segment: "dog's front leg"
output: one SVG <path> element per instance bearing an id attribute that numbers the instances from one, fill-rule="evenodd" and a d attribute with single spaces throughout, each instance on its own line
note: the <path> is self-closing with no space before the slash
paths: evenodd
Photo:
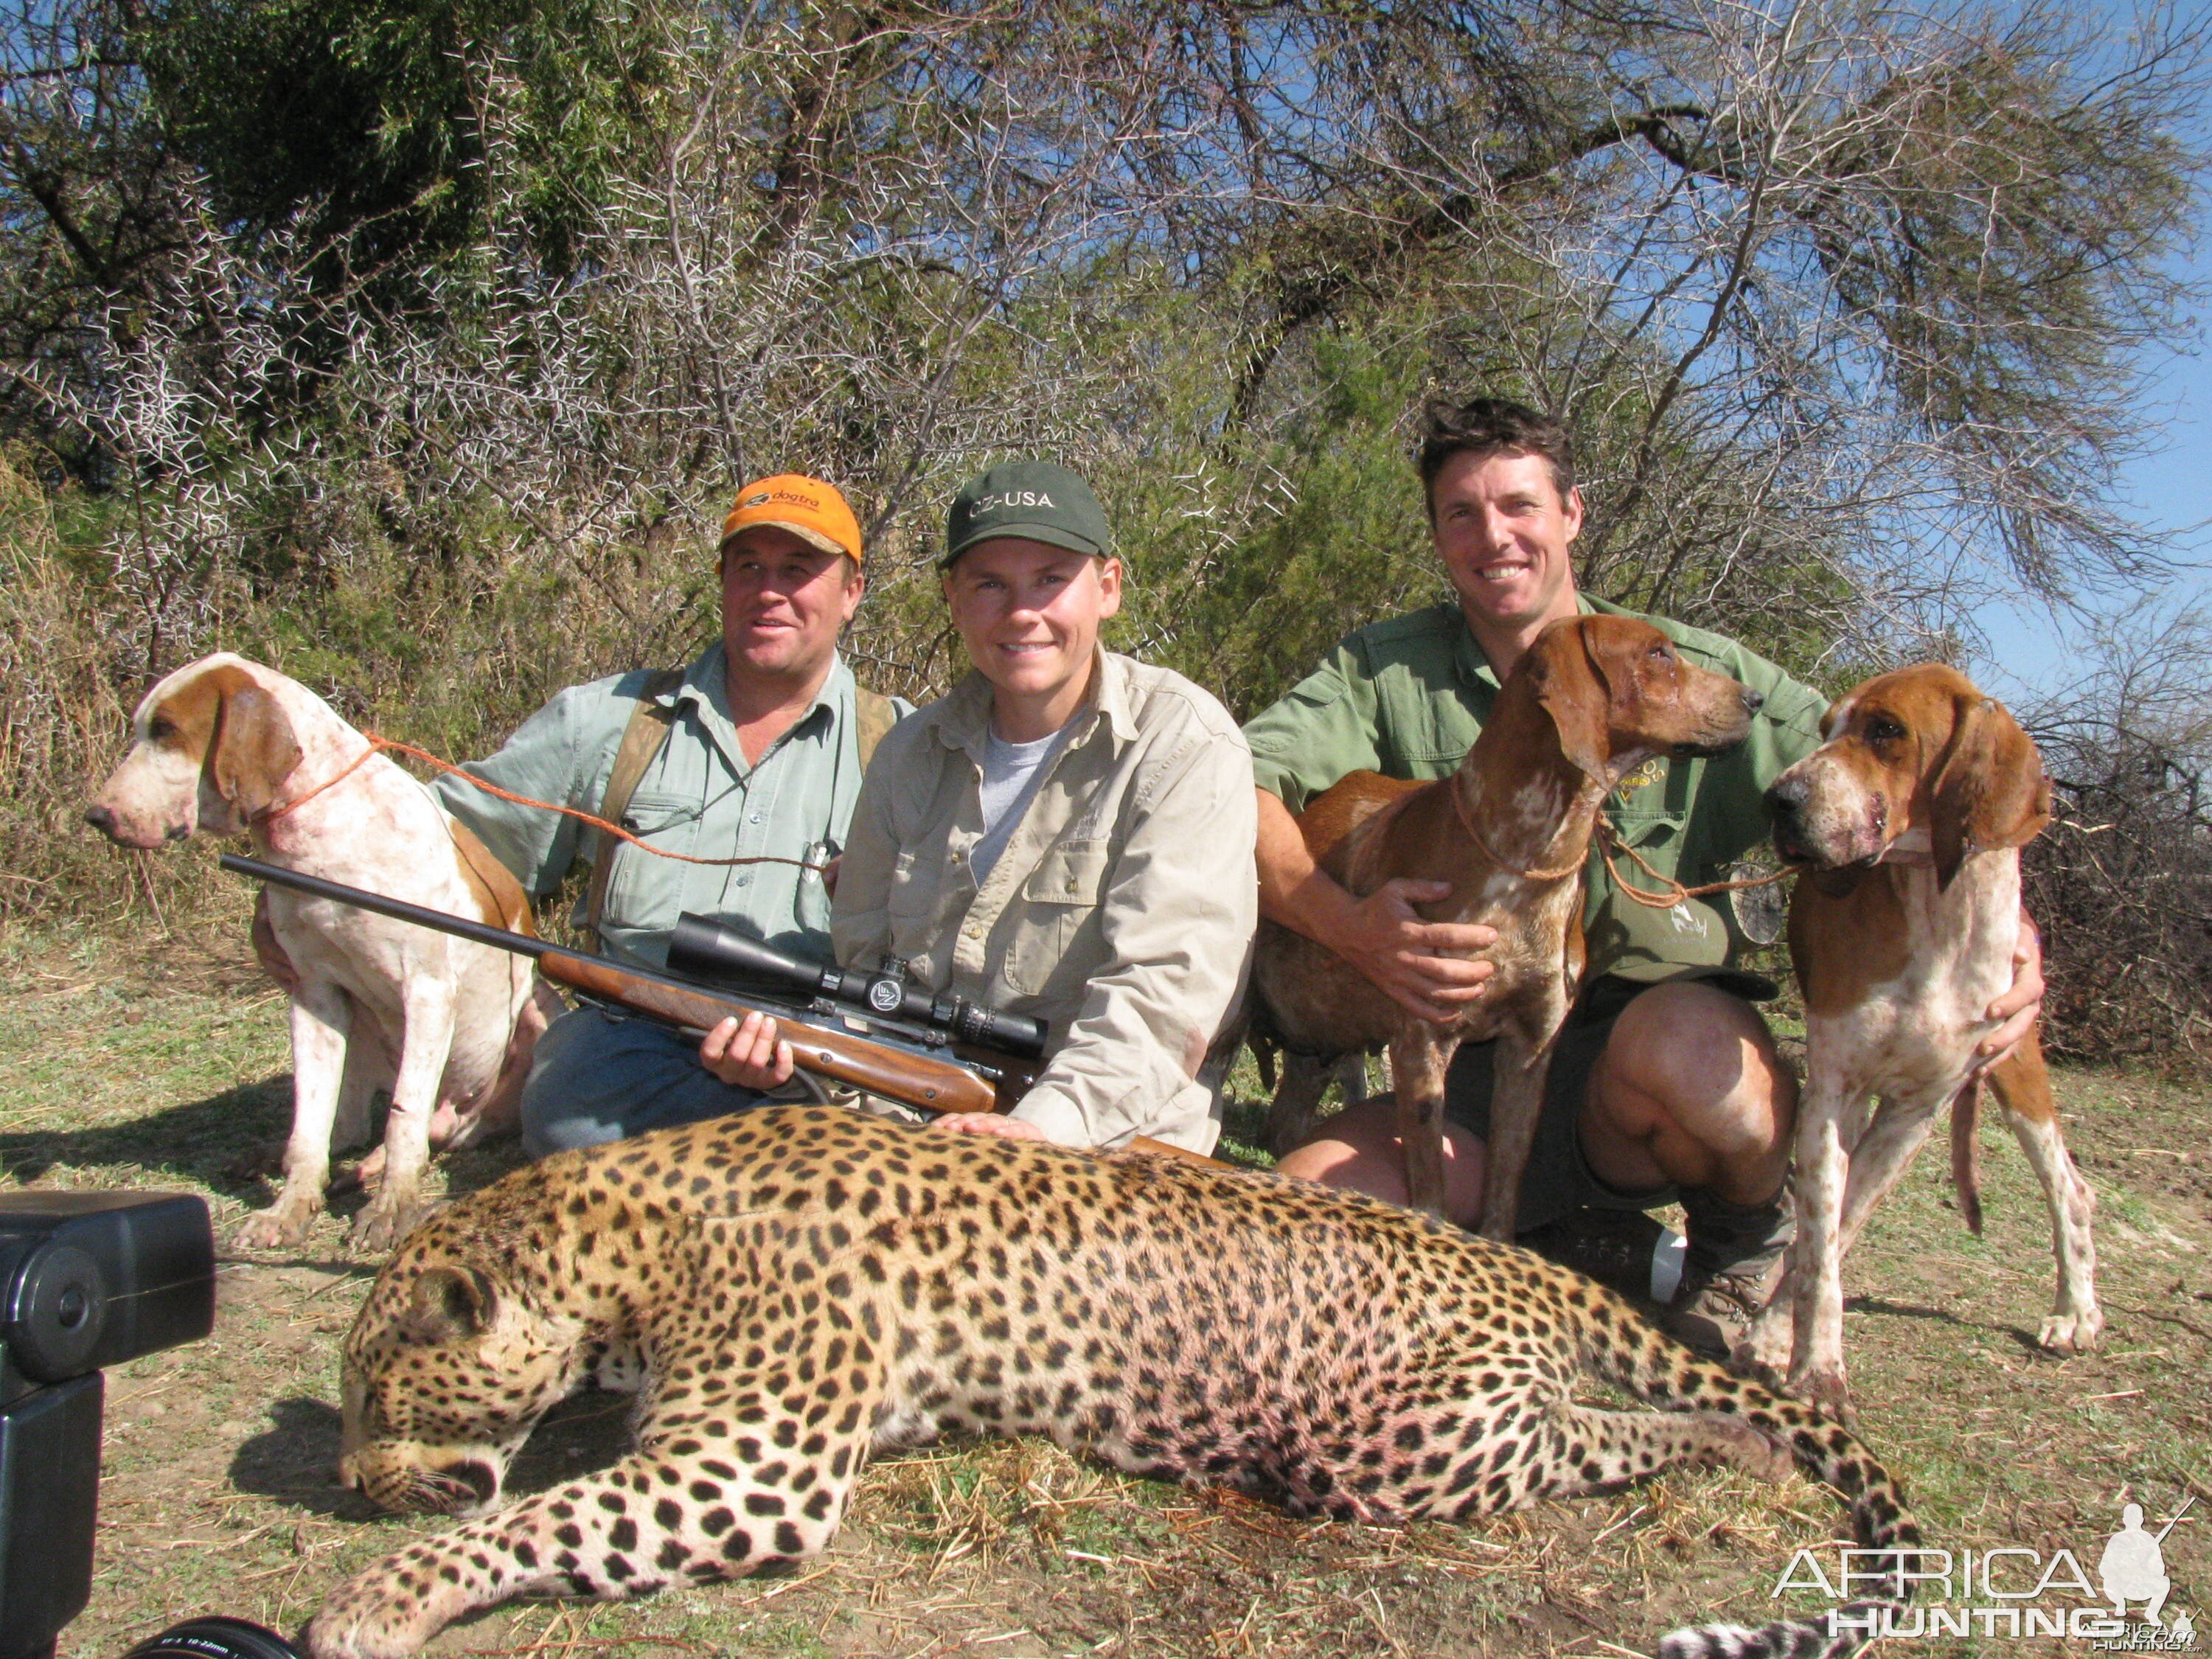
<path id="1" fill-rule="evenodd" d="M 453 1039 L 457 998 L 452 980 L 433 962 L 418 964 L 405 981 L 401 1055 L 386 1121 L 383 1184 L 372 1201 L 357 1217 L 349 1240 L 355 1248 L 372 1252 L 387 1252 L 421 1219 L 427 1207 L 423 1187 L 428 1157 L 429 1128 Z"/>
<path id="2" fill-rule="evenodd" d="M 1839 1263 L 1847 1259 L 1872 1212 L 1893 1188 L 1927 1140 L 1940 1111 L 1951 1097 L 1948 1093 L 1931 1100 L 1886 1100 L 1877 1108 L 1871 1121 L 1850 1152 L 1836 1252 Z"/>
<path id="3" fill-rule="evenodd" d="M 1545 1087 L 1559 1033 L 1556 1022 L 1541 1036 L 1533 1036 L 1510 1022 L 1501 1029 L 1492 1048 L 1492 1101 L 1489 1139 L 1486 1150 L 1483 1206 L 1480 1231 L 1486 1237 L 1510 1243 L 1516 1236 L 1519 1190 L 1543 1107 Z M 1563 1023 L 1565 1006 L 1554 1011 Z"/>
<path id="4" fill-rule="evenodd" d="M 332 1132 L 347 1062 L 348 1037 L 356 1010 L 344 989 L 324 981 L 303 983 L 289 1007 L 295 1099 L 293 1124 L 284 1156 L 284 1183 L 276 1205 L 249 1218 L 234 1238 L 240 1249 L 267 1249 L 295 1246 L 303 1239 L 313 1217 L 323 1208 Z"/>
<path id="5" fill-rule="evenodd" d="M 1843 1142 L 1844 1118 L 1856 1103 L 1823 1076 L 1817 1066 L 1812 1067 L 1814 1081 L 1802 1103 L 1794 1151 L 1797 1236 L 1791 1254 L 1790 1286 L 1794 1337 L 1787 1383 L 1790 1391 L 1842 1414 L 1850 1407 L 1842 1355 L 1841 1218 L 1849 1166 Z"/>
<path id="6" fill-rule="evenodd" d="M 1330 1080 L 1331 1063 L 1318 1056 L 1286 1050 L 1282 1053 L 1282 1074 L 1268 1109 L 1267 1133 L 1271 1146 L 1279 1157 L 1304 1144 L 1311 1135 L 1320 1104 Z"/>
<path id="7" fill-rule="evenodd" d="M 1405 1162 L 1408 1206 L 1442 1217 L 1445 1213 L 1443 1139 L 1445 1078 L 1460 1038 L 1419 1020 L 1407 1019 L 1389 1046 L 1398 1129 Z"/>

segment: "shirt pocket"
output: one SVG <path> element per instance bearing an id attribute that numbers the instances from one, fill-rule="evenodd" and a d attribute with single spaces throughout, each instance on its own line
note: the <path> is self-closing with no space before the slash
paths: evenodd
<path id="1" fill-rule="evenodd" d="M 672 931 L 682 905 L 682 866 L 632 844 L 618 843 L 613 853 L 614 863 L 606 893 L 604 921 L 611 926 L 645 932 Z M 654 850 L 693 856 L 700 831 L 701 804 L 696 798 L 641 793 L 632 797 L 622 824 Z"/>
<path id="2" fill-rule="evenodd" d="M 1100 839 L 1063 842 L 1047 850 L 1024 883 L 1021 893 L 1022 909 L 1006 955 L 1005 974 L 1011 988 L 1024 995 L 1072 996 L 1103 962 L 1098 909 L 1114 857 L 1110 842 Z"/>

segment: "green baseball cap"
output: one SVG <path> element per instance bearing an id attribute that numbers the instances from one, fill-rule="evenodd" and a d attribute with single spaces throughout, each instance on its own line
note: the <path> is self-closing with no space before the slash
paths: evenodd
<path id="1" fill-rule="evenodd" d="M 947 548 L 939 568 L 949 568 L 967 549 L 982 540 L 1003 537 L 1026 538 L 1101 557 L 1108 554 L 1110 538 L 1106 519 L 1091 489 L 1081 477 L 1065 466 L 1039 459 L 1001 462 L 966 483 L 953 497 L 948 514 Z"/>

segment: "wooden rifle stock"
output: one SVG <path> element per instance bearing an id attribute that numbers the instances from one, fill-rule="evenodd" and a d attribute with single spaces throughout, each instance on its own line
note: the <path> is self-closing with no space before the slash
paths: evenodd
<path id="1" fill-rule="evenodd" d="M 775 1018 L 799 1068 L 843 1085 L 935 1113 L 990 1112 L 1003 1109 L 994 1084 L 963 1066 L 836 1029 L 835 1016 L 820 1017 L 672 982 L 667 977 L 647 977 L 594 957 L 550 949 L 538 958 L 546 976 L 586 994 L 682 1027 L 704 1033 L 725 1018 L 738 1017 L 757 1008 Z"/>
<path id="2" fill-rule="evenodd" d="M 800 1070 L 933 1114 L 1006 1112 L 1033 1085 L 1036 1073 L 1030 1063 L 994 1052 L 973 1051 L 969 1066 L 926 1051 L 921 1045 L 884 1042 L 843 1028 L 844 1015 L 822 1015 L 766 999 L 728 992 L 668 975 L 622 967 L 602 957 L 572 951 L 532 937 L 234 854 L 222 854 L 218 863 L 232 872 L 534 958 L 546 977 L 583 994 L 701 1035 L 724 1019 L 757 1011 L 776 1020 Z M 1130 1148 L 1220 1167 L 1218 1159 L 1139 1135 L 1126 1143 Z"/>

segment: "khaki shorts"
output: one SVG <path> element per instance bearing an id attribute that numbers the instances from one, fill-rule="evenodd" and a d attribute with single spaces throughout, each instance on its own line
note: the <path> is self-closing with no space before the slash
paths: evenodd
<path id="1" fill-rule="evenodd" d="M 1649 984 L 1606 975 L 1586 987 L 1561 1036 L 1547 1080 L 1543 1106 L 1520 1189 L 1517 1230 L 1524 1235 L 1581 1210 L 1645 1211 L 1679 1201 L 1679 1191 L 1671 1183 L 1641 1192 L 1624 1192 L 1602 1181 L 1590 1167 L 1580 1138 L 1579 1120 L 1592 1073 L 1621 1012 Z M 1446 1083 L 1446 1121 L 1486 1144 L 1490 1138 L 1494 1042 L 1463 1044 L 1455 1057 Z M 1707 976 L 1717 987 L 1754 1001 L 1762 985 L 1770 997 L 1774 988 L 1750 975 L 1716 973 Z"/>

